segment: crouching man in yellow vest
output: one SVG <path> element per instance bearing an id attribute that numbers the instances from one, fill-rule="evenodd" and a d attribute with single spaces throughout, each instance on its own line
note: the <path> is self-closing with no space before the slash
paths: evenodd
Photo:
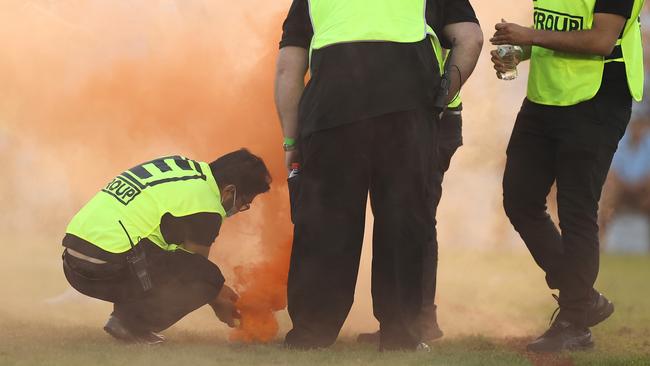
<path id="1" fill-rule="evenodd" d="M 209 304 L 219 319 L 233 327 L 238 316 L 234 303 L 237 299 L 236 293 L 224 284 L 225 280 L 217 266 L 207 259 L 210 246 L 218 235 L 223 219 L 248 209 L 256 196 L 269 190 L 271 178 L 263 160 L 244 149 L 227 154 L 208 164 L 179 156 L 164 157 L 140 164 L 119 174 L 97 193 L 73 218 L 67 228 L 64 240 L 63 266 L 65 275 L 71 285 L 85 295 L 114 303 L 114 310 L 104 328 L 112 336 L 123 341 L 154 344 L 162 342 L 164 337 L 156 333 L 169 327 L 186 315 L 204 305 Z"/>
<path id="2" fill-rule="evenodd" d="M 545 272 L 548 287 L 559 290 L 559 313 L 549 330 L 529 345 L 528 350 L 538 352 L 588 348 L 594 345 L 590 328 L 608 318 L 614 311 L 613 303 L 593 288 L 599 269 L 598 204 L 602 188 L 619 141 L 623 135 L 630 118 L 632 99 L 641 101 L 643 89 L 643 56 L 639 18 L 644 0 L 534 0 L 533 29 L 505 22 L 496 25 L 497 31 L 491 40 L 494 45 L 512 44 L 524 47 L 524 57 L 531 60 L 527 96 L 518 115 L 507 150 L 507 160 L 503 182 L 505 210 L 514 227 L 520 234 L 537 263 Z M 557 202 L 561 233 L 546 213 L 546 198 L 553 183 L 557 183 Z M 504 62 L 493 52 L 493 61 L 498 72 L 506 72 Z"/>

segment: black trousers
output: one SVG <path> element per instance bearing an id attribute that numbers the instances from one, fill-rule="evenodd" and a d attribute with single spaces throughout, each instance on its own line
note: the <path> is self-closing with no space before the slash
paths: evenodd
<path id="1" fill-rule="evenodd" d="M 612 159 L 629 120 L 631 111 L 631 101 L 612 98 L 605 95 L 598 95 L 591 100 L 568 107 L 544 106 L 525 100 L 517 118 L 507 150 L 507 161 L 503 180 L 504 203 L 506 214 L 526 244 L 537 264 L 545 271 L 549 288 L 560 290 L 561 316 L 580 325 L 585 323 L 585 311 L 592 300 L 594 283 L 599 269 L 599 246 L 597 216 L 599 199 Z M 546 200 L 553 182 L 557 182 L 557 201 L 560 232 L 547 213 Z"/>
<path id="2" fill-rule="evenodd" d="M 294 327 L 286 336 L 287 346 L 303 348 L 326 347 L 335 341 L 353 303 L 365 224 L 366 203 L 369 191 L 374 220 L 373 235 L 372 290 L 374 313 L 381 326 L 380 348 L 385 349 L 414 348 L 421 338 L 417 320 L 422 304 L 422 258 L 432 234 L 430 222 L 431 182 L 431 167 L 435 158 L 435 124 L 433 113 L 423 110 L 389 114 L 314 133 L 304 140 L 301 147 L 303 163 L 300 175 L 300 191 L 294 206 L 294 237 L 288 284 L 288 309 Z"/>
<path id="3" fill-rule="evenodd" d="M 436 161 L 433 166 L 431 211 L 433 215 L 432 220 L 434 232 L 428 244 L 424 257 L 423 273 L 424 271 L 423 282 L 424 287 L 423 296 L 422 323 L 424 328 L 435 324 L 430 324 L 436 320 L 435 305 L 435 300 L 437 281 L 438 251 L 437 228 L 436 230 L 437 221 L 436 217 L 437 213 L 437 209 L 442 196 L 442 185 L 445 174 L 450 166 L 451 160 L 456 151 L 462 144 L 462 116 L 460 110 L 448 110 L 443 116 L 439 122 L 438 126 L 437 143 L 438 152 Z"/>
<path id="4" fill-rule="evenodd" d="M 143 291 L 138 280 L 126 264 L 95 264 L 75 257 L 65 252 L 63 256 L 64 272 L 67 279 L 73 288 L 88 296 L 114 303 L 114 315 L 121 319 L 133 332 L 161 331 L 169 327 L 191 312 L 215 299 L 224 283 L 224 279 L 217 266 L 202 256 L 179 250 L 171 252 L 165 251 L 152 243 L 144 241 L 137 245 L 142 245 L 147 256 L 148 268 L 154 287 L 147 292 Z"/>

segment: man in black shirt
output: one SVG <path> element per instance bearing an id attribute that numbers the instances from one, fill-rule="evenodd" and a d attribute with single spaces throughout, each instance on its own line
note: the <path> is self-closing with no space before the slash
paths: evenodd
<path id="1" fill-rule="evenodd" d="M 338 44 L 312 51 L 309 65 L 308 49 L 313 35 L 306 0 L 294 0 L 284 25 L 276 82 L 276 104 L 284 129 L 287 167 L 299 162 L 301 168 L 299 190 L 294 207 L 295 232 L 288 286 L 289 311 L 294 327 L 287 335 L 286 344 L 291 347 L 307 348 L 328 346 L 334 342 L 352 304 L 363 235 L 366 200 L 369 190 L 375 221 L 373 240 L 373 306 L 381 327 L 380 349 L 413 349 L 420 340 L 418 319 L 423 299 L 422 261 L 432 234 L 430 225 L 432 214 L 428 202 L 432 202 L 431 173 L 436 153 L 435 145 L 434 102 L 437 92 L 439 70 L 429 38 L 415 43 L 377 42 L 354 42 Z M 459 71 L 452 73 L 451 98 L 473 70 L 476 59 L 458 52 L 449 60 Z M 311 79 L 305 90 L 303 81 L 308 65 L 311 71 Z M 300 138 L 298 150 L 292 144 L 294 138 Z"/>
<path id="2" fill-rule="evenodd" d="M 631 56 L 640 54 L 641 44 L 627 37 L 638 31 L 637 16 L 632 13 L 641 3 L 630 0 L 594 0 L 593 24 L 583 29 L 562 31 L 562 17 L 571 15 L 574 19 L 587 19 L 576 4 L 536 0 L 535 29 L 504 22 L 496 25 L 497 31 L 491 40 L 494 45 L 511 44 L 524 46 L 524 58 L 530 57 L 533 46 L 529 92 L 518 115 L 509 144 L 503 185 L 505 210 L 513 225 L 520 234 L 538 265 L 545 271 L 548 287 L 560 290 L 558 301 L 560 312 L 548 331 L 528 346 L 529 351 L 541 352 L 593 347 L 590 328 L 613 314 L 614 305 L 593 287 L 598 273 L 599 253 L 597 214 L 601 190 L 619 140 L 623 135 L 630 117 L 632 97 L 630 92 L 639 93 L 628 81 L 627 70 L 632 76 L 642 65 Z M 557 182 L 557 198 L 561 233 L 546 212 L 546 199 L 553 182 Z M 492 61 L 498 73 L 506 71 L 506 67 L 494 51 Z M 590 73 L 588 62 L 603 62 L 604 72 Z M 575 71 L 558 82 L 551 73 L 563 73 L 567 70 Z M 559 59 L 562 67 L 548 68 L 546 73 L 536 72 Z M 586 86 L 593 89 L 595 96 L 577 94 Z M 569 100 L 549 101 L 559 95 Z M 622 43 L 631 53 L 621 52 Z M 574 62 L 583 62 L 579 68 Z"/>
<path id="3" fill-rule="evenodd" d="M 207 258 L 212 244 L 218 235 L 223 218 L 247 210 L 255 196 L 269 190 L 270 176 L 263 160 L 244 149 L 225 155 L 209 164 L 195 161 L 179 156 L 164 157 L 139 165 L 120 174 L 85 205 L 70 222 L 63 240 L 63 266 L 65 275 L 72 287 L 85 295 L 113 303 L 114 310 L 104 328 L 112 336 L 122 341 L 155 344 L 165 339 L 156 333 L 169 327 L 189 313 L 206 304 L 210 304 L 219 319 L 233 328 L 237 314 L 234 304 L 238 295 L 224 284 L 225 280 L 217 266 Z"/>

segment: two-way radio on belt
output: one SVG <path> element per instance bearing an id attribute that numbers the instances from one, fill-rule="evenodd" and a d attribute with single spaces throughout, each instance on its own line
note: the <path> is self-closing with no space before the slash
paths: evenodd
<path id="1" fill-rule="evenodd" d="M 441 118 L 447 108 L 447 101 L 451 84 L 451 78 L 450 74 L 451 64 L 450 62 L 445 62 L 443 75 L 441 76 L 440 85 L 437 96 L 434 102 L 434 107 L 439 113 L 439 118 Z M 450 50 L 447 55 L 446 60 L 451 60 L 452 50 Z"/>
<path id="2" fill-rule="evenodd" d="M 139 281 L 142 288 L 144 292 L 151 290 L 153 286 L 150 276 L 147 269 L 147 264 L 145 252 L 140 248 L 136 248 L 128 232 L 122 222 L 118 220 L 119 223 L 125 232 L 129 241 L 131 248 L 130 252 L 127 255 L 126 259 L 132 272 L 135 274 Z"/>

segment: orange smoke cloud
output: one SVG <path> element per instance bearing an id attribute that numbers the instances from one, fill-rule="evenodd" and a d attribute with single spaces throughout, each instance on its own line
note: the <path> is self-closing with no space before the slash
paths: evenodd
<path id="1" fill-rule="evenodd" d="M 244 146 L 265 160 L 275 180 L 270 192 L 256 199 L 251 211 L 228 220 L 211 253 L 211 259 L 220 264 L 230 285 L 236 268 L 236 288 L 240 289 L 244 327 L 234 335 L 233 339 L 267 341 L 278 333 L 272 312 L 284 308 L 291 234 L 281 136 L 273 102 L 273 76 L 282 15 L 288 8 L 290 1 L 266 2 L 260 0 L 245 2 L 190 0 L 116 0 L 107 2 L 91 0 L 8 0 L 3 2 L 0 21 L 0 153 L 6 159 L 0 188 L 7 194 L 0 197 L 4 230 L 32 228 L 37 221 L 40 231 L 52 233 L 52 245 L 57 245 L 69 219 L 110 177 L 125 168 L 157 156 L 179 153 L 205 162 Z"/>
<path id="2" fill-rule="evenodd" d="M 286 241 L 284 245 L 276 248 L 276 253 L 258 265 L 248 268 L 241 266 L 235 268 L 236 283 L 244 288 L 240 291 L 240 298 L 237 304 L 242 316 L 241 325 L 231 335 L 230 340 L 249 343 L 256 342 L 269 342 L 277 335 L 279 327 L 274 312 L 284 309 L 287 303 L 286 296 L 286 289 L 291 241 Z"/>

